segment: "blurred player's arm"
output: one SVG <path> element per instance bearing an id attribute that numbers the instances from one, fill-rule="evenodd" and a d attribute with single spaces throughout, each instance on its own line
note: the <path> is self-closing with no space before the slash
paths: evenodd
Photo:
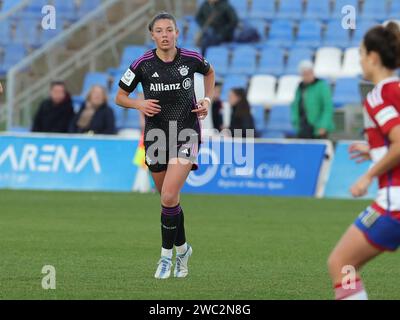
<path id="1" fill-rule="evenodd" d="M 371 178 L 377 177 L 387 172 L 392 169 L 399 164 L 400 160 L 400 125 L 397 125 L 391 129 L 388 136 L 390 143 L 389 149 L 385 156 L 370 169 L 367 173 Z"/>
<path id="2" fill-rule="evenodd" d="M 4 93 L 3 92 L 3 88 L 1 82 L 0 83 L 0 94 Z"/>
<path id="3" fill-rule="evenodd" d="M 354 197 L 360 197 L 366 194 L 369 186 L 372 182 L 374 178 L 379 176 L 387 172 L 399 164 L 400 160 L 400 125 L 395 125 L 389 132 L 388 137 L 390 141 L 390 145 L 388 151 L 383 158 L 370 168 L 368 172 L 357 181 L 351 188 L 351 192 Z"/>
<path id="4" fill-rule="evenodd" d="M 215 73 L 214 68 L 210 65 L 208 72 L 204 75 L 205 98 L 199 101 L 198 104 L 198 109 L 195 109 L 191 112 L 197 113 L 200 119 L 202 120 L 206 118 L 208 114 L 208 110 L 211 106 L 212 102 L 210 98 L 214 96 L 215 80 Z"/>
<path id="5" fill-rule="evenodd" d="M 351 144 L 349 148 L 350 158 L 358 163 L 360 163 L 371 160 L 370 152 L 370 148 L 368 144 L 364 143 L 357 142 L 352 144 Z"/>
<path id="6" fill-rule="evenodd" d="M 157 114 L 161 111 L 161 107 L 157 104 L 160 100 L 148 99 L 150 100 L 136 99 L 129 98 L 130 93 L 120 88 L 119 87 L 115 100 L 116 104 L 120 106 L 125 108 L 136 109 L 140 111 L 145 115 L 149 117 L 152 117 Z"/>

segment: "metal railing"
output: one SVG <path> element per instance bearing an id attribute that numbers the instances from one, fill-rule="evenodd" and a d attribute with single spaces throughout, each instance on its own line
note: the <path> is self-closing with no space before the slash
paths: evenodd
<path id="1" fill-rule="evenodd" d="M 10 10 L 3 12 L 0 13 L 0 22 L 1 22 L 9 17 L 13 15 L 21 9 L 28 5 L 33 0 L 24 0 L 19 3 L 11 8 Z"/>
<path id="2" fill-rule="evenodd" d="M 59 36 L 51 40 L 43 47 L 37 50 L 9 70 L 7 77 L 7 86 L 6 90 L 7 104 L 6 112 L 7 124 L 7 129 L 12 128 L 14 124 L 18 124 L 22 122 L 29 123 L 32 117 L 31 111 L 35 101 L 47 94 L 49 83 L 54 80 L 65 80 L 81 71 L 85 71 L 84 67 L 90 66 L 92 70 L 96 69 L 96 63 L 99 56 L 110 50 L 110 54 L 117 62 L 119 57 L 116 47 L 117 43 L 145 24 L 155 8 L 155 0 L 149 0 L 141 4 L 136 1 L 116 0 L 108 0 L 81 20 L 73 25 Z M 118 5 L 122 6 L 125 12 L 132 12 L 111 25 L 108 20 L 108 15 Z M 83 43 L 68 56 L 68 47 L 72 41 Z M 0 109 L 0 122 L 5 111 Z"/>

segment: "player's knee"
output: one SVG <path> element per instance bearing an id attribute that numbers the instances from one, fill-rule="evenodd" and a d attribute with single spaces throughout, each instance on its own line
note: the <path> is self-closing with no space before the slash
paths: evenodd
<path id="1" fill-rule="evenodd" d="M 169 190 L 162 190 L 161 193 L 161 199 L 162 205 L 166 206 L 167 207 L 173 207 L 177 205 L 179 201 L 178 199 L 179 195 L 175 192 L 173 192 Z"/>

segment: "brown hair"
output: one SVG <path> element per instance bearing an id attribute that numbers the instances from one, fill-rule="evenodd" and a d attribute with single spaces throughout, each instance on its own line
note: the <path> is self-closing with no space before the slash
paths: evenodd
<path id="1" fill-rule="evenodd" d="M 400 65 L 400 29 L 396 22 L 389 22 L 386 26 L 380 25 L 374 27 L 369 30 L 365 35 L 363 41 L 364 45 L 368 54 L 373 51 L 379 54 L 383 66 L 387 68 L 392 70 L 397 69 Z"/>
<path id="2" fill-rule="evenodd" d="M 108 102 L 108 96 L 107 91 L 103 86 L 99 85 L 93 85 L 88 92 L 86 96 L 86 103 L 90 103 L 91 96 L 94 90 L 98 88 L 99 89 L 102 91 L 103 95 L 103 100 L 104 98 L 103 104 L 107 104 Z"/>
<path id="3" fill-rule="evenodd" d="M 152 32 L 155 24 L 158 20 L 162 20 L 165 19 L 173 21 L 174 25 L 175 25 L 175 29 L 177 29 L 177 25 L 176 18 L 171 14 L 167 12 L 163 11 L 162 11 L 152 18 L 152 19 L 148 26 L 149 31 Z"/>
<path id="4" fill-rule="evenodd" d="M 232 88 L 231 91 L 232 92 L 239 98 L 239 101 L 236 106 L 237 110 L 234 112 L 241 117 L 247 116 L 251 114 L 250 107 L 250 105 L 247 99 L 247 93 L 245 89 L 243 88 Z"/>

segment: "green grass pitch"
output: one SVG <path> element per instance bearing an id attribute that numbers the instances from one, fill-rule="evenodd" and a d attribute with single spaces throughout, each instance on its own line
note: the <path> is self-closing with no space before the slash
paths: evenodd
<path id="1" fill-rule="evenodd" d="M 333 246 L 348 226 L 368 203 L 364 201 L 350 201 L 234 196 L 183 195 L 181 203 L 184 209 L 188 239 L 194 250 L 190 265 L 190 275 L 185 279 L 157 280 L 153 278 L 160 251 L 159 197 L 154 194 L 70 193 L 58 192 L 0 191 L 0 299 L 227 299 L 331 299 L 333 294 L 326 268 L 326 259 Z M 399 254 L 384 254 L 364 268 L 363 279 L 371 299 L 400 299 L 400 258 Z M 56 290 L 43 290 L 41 286 L 42 276 L 41 270 L 44 265 L 53 265 L 56 270 Z"/>

